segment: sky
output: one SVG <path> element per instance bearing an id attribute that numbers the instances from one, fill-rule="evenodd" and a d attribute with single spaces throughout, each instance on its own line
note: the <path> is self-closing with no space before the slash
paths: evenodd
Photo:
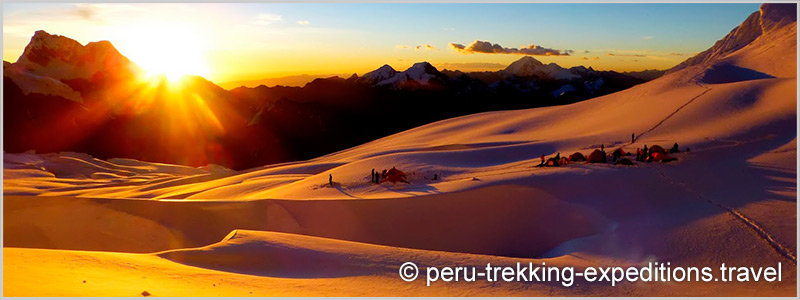
<path id="1" fill-rule="evenodd" d="M 416 62 L 427 61 L 440 69 L 470 71 L 499 70 L 525 55 L 531 55 L 545 63 L 555 62 L 563 67 L 582 65 L 600 70 L 633 71 L 648 69 L 667 69 L 711 46 L 758 9 L 759 3 L 717 4 L 565 4 L 543 3 L 511 4 L 300 4 L 286 3 L 210 4 L 185 3 L 176 4 L 87 4 L 3 3 L 3 60 L 15 63 L 36 30 L 42 30 L 74 39 L 83 44 L 107 39 L 123 54 L 144 68 L 156 72 L 171 70 L 204 76 L 215 82 L 258 79 L 303 74 L 362 74 L 387 64 L 401 71 Z"/>

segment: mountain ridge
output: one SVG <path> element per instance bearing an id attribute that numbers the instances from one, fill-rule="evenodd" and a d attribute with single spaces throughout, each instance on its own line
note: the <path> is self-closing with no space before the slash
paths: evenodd
<path id="1" fill-rule="evenodd" d="M 719 40 L 710 48 L 697 54 L 674 67 L 667 70 L 667 74 L 672 73 L 690 66 L 708 64 L 713 61 L 720 59 L 744 47 L 763 35 L 777 28 L 780 28 L 792 23 L 796 23 L 796 4 L 784 3 L 765 3 L 760 6 L 759 11 L 754 12 L 747 17 L 741 24 L 730 31 L 726 36 Z"/>

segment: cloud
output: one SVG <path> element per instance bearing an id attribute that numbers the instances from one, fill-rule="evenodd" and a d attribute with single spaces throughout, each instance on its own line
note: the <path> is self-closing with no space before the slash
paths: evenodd
<path id="1" fill-rule="evenodd" d="M 493 44 L 487 41 L 481 41 L 477 40 L 466 46 L 461 44 L 453 43 L 449 44 L 450 48 L 458 52 L 466 54 L 477 53 L 506 54 L 531 55 L 552 56 L 568 56 L 575 51 L 569 50 L 559 50 L 541 47 L 541 46 L 531 44 L 520 48 L 505 48 L 498 44 Z"/>
<path id="2" fill-rule="evenodd" d="M 416 51 L 428 51 L 433 50 L 437 51 L 439 50 L 435 47 L 429 44 L 425 44 L 423 45 L 412 46 L 404 45 L 396 45 L 395 48 L 400 49 L 407 49 L 412 48 Z"/>
<path id="3" fill-rule="evenodd" d="M 584 57 L 581 59 L 585 60 L 589 60 L 589 58 L 588 57 Z"/>
<path id="4" fill-rule="evenodd" d="M 263 13 L 256 16 L 256 21 L 255 19 L 254 24 L 263 26 L 270 25 L 276 23 L 282 22 L 282 16 L 275 14 L 267 13 Z"/>
<path id="5" fill-rule="evenodd" d="M 594 60 L 598 60 L 601 58 L 598 56 L 594 56 L 593 58 Z"/>
<path id="6" fill-rule="evenodd" d="M 584 52 L 585 54 L 591 52 L 588 50 L 584 50 Z"/>
<path id="7" fill-rule="evenodd" d="M 669 53 L 669 55 L 674 56 L 683 56 L 687 55 L 683 53 L 678 53 L 672 52 L 674 53 Z"/>
<path id="8" fill-rule="evenodd" d="M 83 4 L 76 4 L 76 6 L 73 10 L 73 12 L 81 18 L 85 20 L 94 20 L 95 17 L 97 13 L 96 11 L 96 7 L 94 6 Z"/>
<path id="9" fill-rule="evenodd" d="M 629 57 L 647 57 L 647 55 L 641 54 L 626 54 L 610 53 L 605 54 L 608 56 Z"/>
<path id="10" fill-rule="evenodd" d="M 651 40 L 655 38 L 652 36 L 645 36 L 641 38 L 644 40 Z"/>
<path id="11" fill-rule="evenodd" d="M 438 49 L 429 44 L 424 44 L 426 45 L 419 45 L 415 47 L 415 51 L 428 50 L 438 50 Z"/>
<path id="12" fill-rule="evenodd" d="M 304 20 L 297 21 L 297 24 L 302 25 L 308 25 L 309 23 L 309 21 L 305 20 Z"/>

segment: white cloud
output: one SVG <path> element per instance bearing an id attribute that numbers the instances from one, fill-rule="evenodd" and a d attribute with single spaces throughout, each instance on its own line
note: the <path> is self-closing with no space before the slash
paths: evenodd
<path id="1" fill-rule="evenodd" d="M 431 50 L 439 50 L 433 46 L 429 44 L 424 44 L 426 45 L 418 45 L 415 47 L 415 51 L 419 51 L 424 50 L 426 51 Z"/>
<path id="2" fill-rule="evenodd" d="M 309 21 L 305 20 L 304 20 L 297 21 L 297 24 L 302 25 L 308 25 L 309 23 Z"/>
<path id="3" fill-rule="evenodd" d="M 266 13 L 262 13 L 264 14 L 259 14 L 253 24 L 265 26 L 281 22 L 283 21 L 282 16 L 276 14 Z"/>

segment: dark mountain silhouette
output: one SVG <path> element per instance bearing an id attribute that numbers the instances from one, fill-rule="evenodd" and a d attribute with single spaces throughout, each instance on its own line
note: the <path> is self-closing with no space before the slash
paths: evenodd
<path id="1" fill-rule="evenodd" d="M 528 56 L 497 72 L 464 73 L 456 71 L 439 70 L 427 62 L 418 63 L 403 71 L 398 71 L 387 65 L 362 76 L 318 78 L 301 87 L 274 86 L 242 87 L 226 90 L 201 77 L 186 76 L 177 89 L 165 77 L 142 80 L 138 68 L 107 42 L 90 43 L 85 46 L 65 37 L 38 31 L 16 64 L 4 62 L 4 152 L 19 152 L 33 150 L 40 152 L 76 151 L 102 158 L 122 157 L 150 161 L 199 166 L 211 163 L 242 169 L 282 162 L 307 159 L 337 151 L 418 126 L 447 118 L 485 111 L 516 109 L 565 104 L 625 89 L 648 79 L 621 73 L 578 67 L 566 69 L 554 64 L 545 65 Z"/>

